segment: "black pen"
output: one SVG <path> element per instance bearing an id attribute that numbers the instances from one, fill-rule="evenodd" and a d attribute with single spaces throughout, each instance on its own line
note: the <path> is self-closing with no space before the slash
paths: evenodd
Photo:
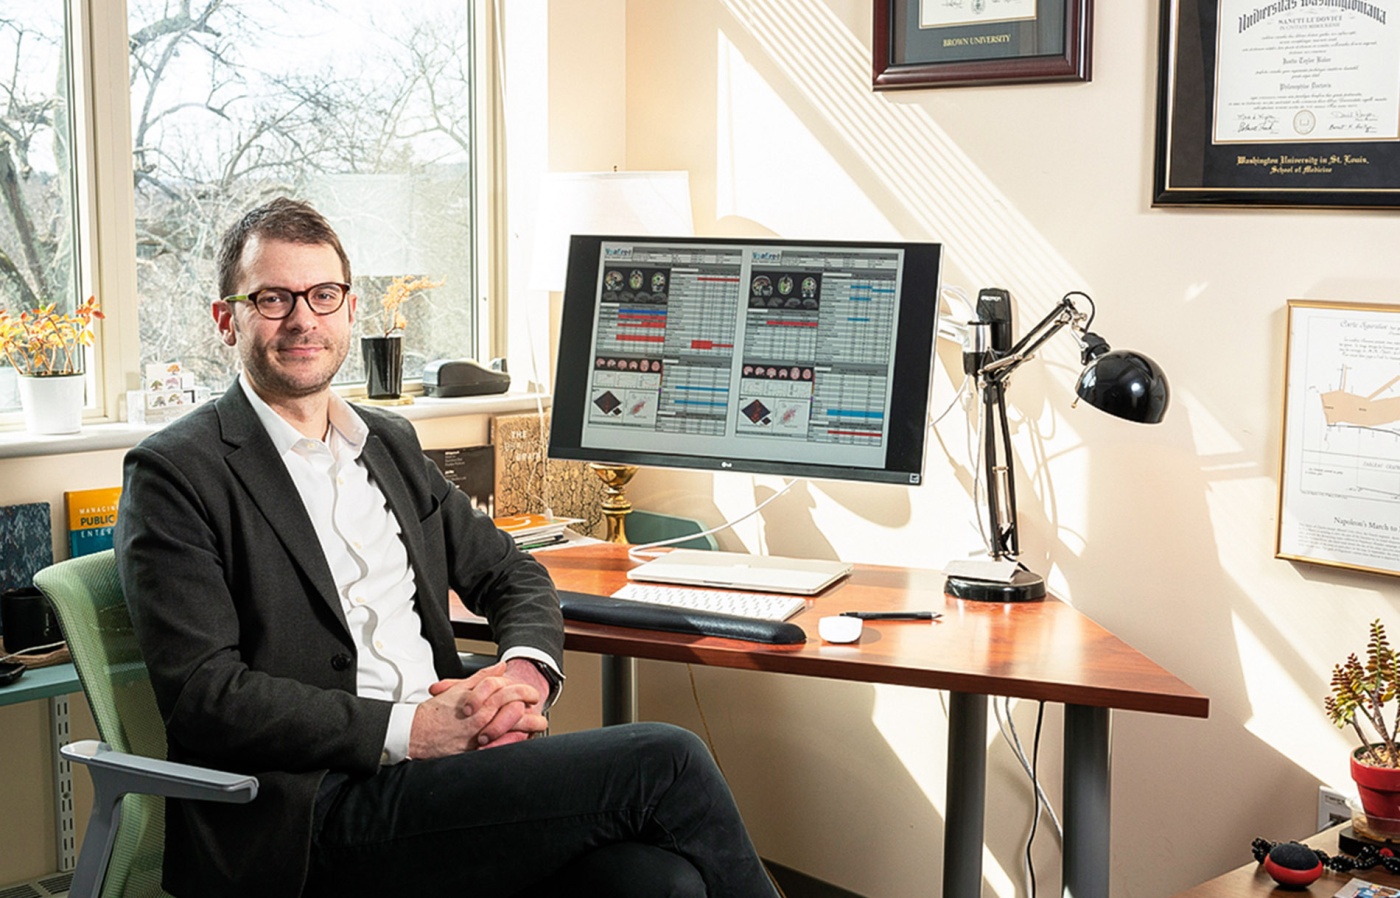
<path id="1" fill-rule="evenodd" d="M 896 612 L 872 612 L 848 611 L 840 613 L 840 616 L 851 617 L 863 620 L 923 620 L 932 621 L 941 617 L 941 613 L 926 611 Z"/>

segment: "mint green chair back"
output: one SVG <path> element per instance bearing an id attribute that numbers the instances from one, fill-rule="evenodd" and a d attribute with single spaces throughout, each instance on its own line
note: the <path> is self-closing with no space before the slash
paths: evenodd
<path id="1" fill-rule="evenodd" d="M 160 759 L 166 758 L 165 729 L 130 620 L 118 578 L 113 550 L 63 561 L 36 574 L 33 581 L 51 602 L 64 634 L 102 741 L 118 751 Z M 132 793 L 121 798 L 120 822 L 101 890 L 102 898 L 142 898 L 167 896 L 160 886 L 164 844 L 164 798 Z"/>

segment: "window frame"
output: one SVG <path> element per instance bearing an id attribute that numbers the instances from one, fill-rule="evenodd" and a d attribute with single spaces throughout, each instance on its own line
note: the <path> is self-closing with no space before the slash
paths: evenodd
<path id="1" fill-rule="evenodd" d="M 83 258 L 84 286 L 98 297 L 106 314 L 96 338 L 97 402 L 92 417 L 108 421 L 124 420 L 124 391 L 140 388 L 140 349 L 137 310 L 134 189 L 132 176 L 129 55 L 127 43 L 127 5 L 125 0 L 69 0 L 71 20 L 78 24 L 70 48 L 73 72 L 82 74 L 75 86 L 75 106 L 83 112 L 79 128 L 84 155 L 79 167 L 80 233 L 87 237 Z"/>
<path id="2" fill-rule="evenodd" d="M 76 226 L 80 296 L 96 295 L 107 318 L 97 323 L 89 373 L 90 400 L 84 416 L 85 425 L 127 421 L 126 392 L 141 386 L 133 171 L 127 0 L 65 0 L 75 153 L 73 165 L 78 220 Z M 496 234 L 501 233 L 496 167 L 500 109 L 494 42 L 490 40 L 499 13 L 492 0 L 469 0 L 468 34 L 473 46 L 474 85 L 471 114 L 475 131 L 471 164 L 473 285 L 474 355 L 483 359 L 504 353 L 505 290 Z M 21 413 L 0 413 L 0 431 L 22 428 Z M 363 396 L 362 384 L 335 388 L 348 397 Z M 421 392 L 421 381 L 405 382 L 405 392 Z M 200 299 L 191 296 L 191 314 L 202 314 Z M 226 384 L 205 384 L 217 395 Z"/>

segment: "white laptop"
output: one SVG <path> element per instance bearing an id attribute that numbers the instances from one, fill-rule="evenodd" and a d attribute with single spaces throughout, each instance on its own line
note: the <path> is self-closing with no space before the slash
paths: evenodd
<path id="1" fill-rule="evenodd" d="M 628 577 L 633 580 L 767 592 L 812 595 L 851 572 L 853 565 L 838 561 L 804 559 L 697 550 L 677 549 L 629 570 Z"/>

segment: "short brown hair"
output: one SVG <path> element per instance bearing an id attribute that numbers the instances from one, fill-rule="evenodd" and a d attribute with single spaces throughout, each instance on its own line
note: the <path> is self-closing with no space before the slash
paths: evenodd
<path id="1" fill-rule="evenodd" d="M 348 284 L 352 279 L 350 262 L 337 234 L 325 218 L 308 203 L 286 197 L 279 197 L 249 211 L 223 235 L 218 260 L 220 298 L 235 294 L 244 249 L 249 238 L 256 235 L 261 238 L 308 245 L 329 245 L 335 250 L 342 264 L 344 281 Z"/>

